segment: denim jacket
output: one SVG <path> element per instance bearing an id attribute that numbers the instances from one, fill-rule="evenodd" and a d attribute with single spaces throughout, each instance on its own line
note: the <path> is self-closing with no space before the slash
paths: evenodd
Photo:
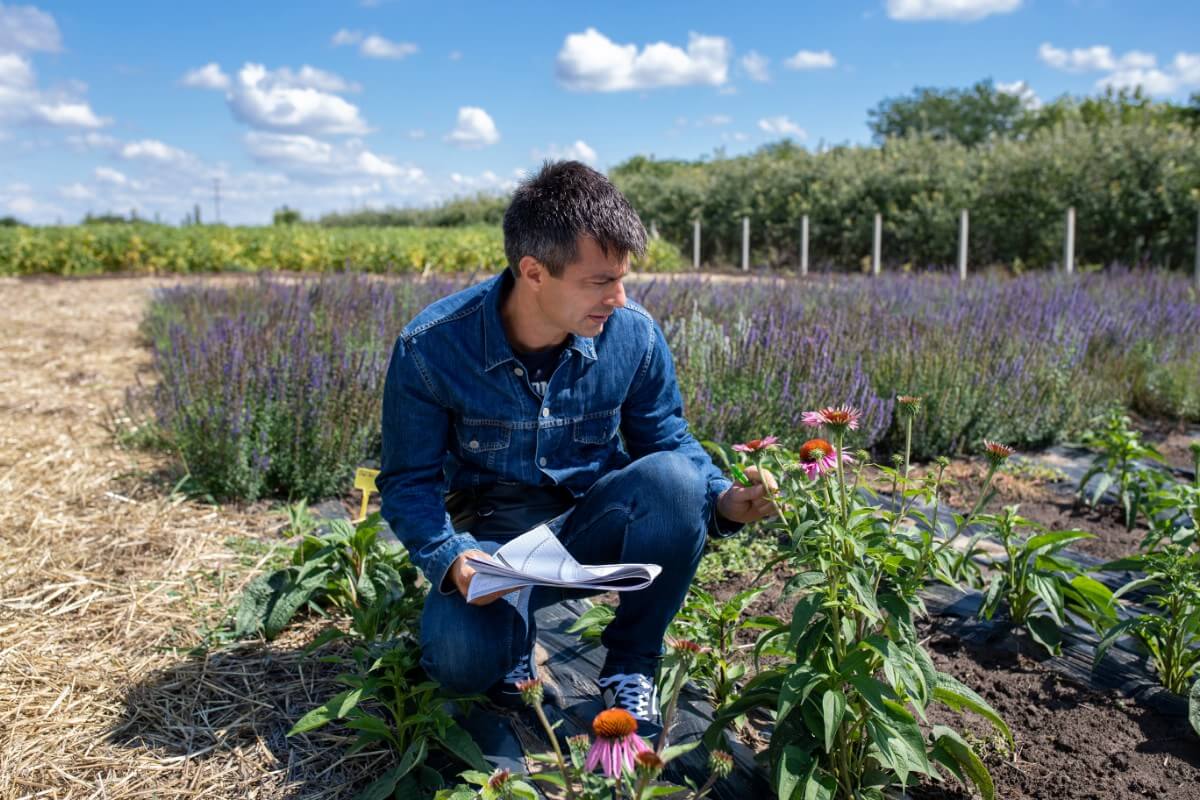
<path id="1" fill-rule="evenodd" d="M 588 339 L 571 334 L 542 399 L 534 392 L 507 339 L 501 320 L 500 304 L 516 279 L 508 271 L 430 304 L 403 329 L 395 343 L 388 370 L 383 398 L 381 471 L 375 480 L 382 497 L 382 514 L 423 573 L 437 588 L 459 554 L 477 546 L 470 531 L 456 532 L 446 508 L 445 494 L 466 489 L 481 491 L 493 485 L 561 486 L 577 500 L 603 475 L 653 451 L 678 450 L 688 456 L 708 482 L 706 514 L 711 535 L 726 536 L 742 527 L 717 517 L 715 500 L 731 485 L 690 431 L 684 418 L 672 357 L 661 329 L 644 308 L 630 300 L 612 314 L 599 335 Z"/>

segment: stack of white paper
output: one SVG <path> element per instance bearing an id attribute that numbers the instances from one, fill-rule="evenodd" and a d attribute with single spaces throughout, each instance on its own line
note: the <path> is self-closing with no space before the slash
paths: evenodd
<path id="1" fill-rule="evenodd" d="M 504 544 L 489 560 L 468 556 L 467 561 L 476 571 L 469 585 L 467 600 L 471 601 L 481 596 L 526 586 L 541 585 L 601 591 L 630 591 L 645 588 L 661 573 L 661 566 L 653 564 L 580 565 L 570 554 L 547 526 L 542 524 Z"/>

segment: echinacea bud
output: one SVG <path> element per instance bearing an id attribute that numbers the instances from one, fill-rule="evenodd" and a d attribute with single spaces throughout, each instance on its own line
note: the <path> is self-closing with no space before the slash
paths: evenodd
<path id="1" fill-rule="evenodd" d="M 507 788 L 509 782 L 511 778 L 511 772 L 507 769 L 497 769 L 490 777 L 488 781 L 488 788 L 495 792 L 504 792 Z"/>
<path id="2" fill-rule="evenodd" d="M 901 416 L 907 419 L 915 418 L 921 411 L 922 398 L 918 396 L 909 396 L 901 395 L 896 398 L 897 406 L 899 412 Z"/>
<path id="3" fill-rule="evenodd" d="M 732 755 L 725 751 L 719 750 L 715 750 L 710 753 L 709 762 L 710 771 L 719 779 L 726 778 L 732 772 L 734 764 Z"/>
<path id="4" fill-rule="evenodd" d="M 526 680 L 517 682 L 516 687 L 520 693 L 524 702 L 531 707 L 542 705 L 544 694 L 544 687 L 540 678 L 533 678 Z"/>
<path id="5" fill-rule="evenodd" d="M 994 468 L 1003 463 L 1015 452 L 1013 448 L 998 442 L 984 439 L 983 443 L 986 457 L 990 465 Z"/>
<path id="6" fill-rule="evenodd" d="M 898 469 L 902 468 L 904 464 L 904 458 L 903 454 L 897 453 L 893 453 L 891 457 L 891 462 L 894 468 Z"/>
<path id="7" fill-rule="evenodd" d="M 660 756 L 651 750 L 645 750 L 637 753 L 634 757 L 635 770 L 640 776 L 644 775 L 648 779 L 652 780 L 658 777 L 665 765 Z"/>
<path id="8" fill-rule="evenodd" d="M 578 734 L 567 738 L 567 743 L 572 759 L 581 763 L 585 758 L 591 744 L 590 738 L 585 734 Z"/>
<path id="9" fill-rule="evenodd" d="M 951 463 L 949 458 L 943 455 L 935 457 L 935 464 L 944 469 L 948 467 Z"/>

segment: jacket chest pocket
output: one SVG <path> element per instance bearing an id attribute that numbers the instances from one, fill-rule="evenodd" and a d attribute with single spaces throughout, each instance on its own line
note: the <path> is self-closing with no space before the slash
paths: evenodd
<path id="1" fill-rule="evenodd" d="M 500 423 L 463 419 L 456 422 L 456 431 L 461 451 L 468 457 L 473 454 L 490 454 L 507 449 L 510 445 L 511 429 Z"/>
<path id="2" fill-rule="evenodd" d="M 572 437 L 575 442 L 582 444 L 603 445 L 609 443 L 617 434 L 620 420 L 619 409 L 614 409 L 610 411 L 587 415 L 573 423 Z"/>

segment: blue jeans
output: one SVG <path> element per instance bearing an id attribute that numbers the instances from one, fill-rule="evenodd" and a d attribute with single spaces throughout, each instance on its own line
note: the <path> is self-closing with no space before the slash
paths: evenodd
<path id="1" fill-rule="evenodd" d="M 653 675 L 663 650 L 663 639 L 668 626 L 682 604 L 704 550 L 710 511 L 707 507 L 707 479 L 687 457 L 671 450 L 652 453 L 598 479 L 574 505 L 556 514 L 552 503 L 490 503 L 486 497 L 480 500 L 482 510 L 466 519 L 484 551 L 495 552 L 505 541 L 545 521 L 579 563 L 657 563 L 664 569 L 652 584 L 641 590 L 621 593 L 619 606 L 601 641 L 608 651 L 603 673 L 640 672 Z M 485 692 L 531 651 L 536 635 L 535 610 L 565 599 L 590 595 L 595 592 L 539 587 L 513 592 L 485 606 L 470 606 L 458 592 L 444 594 L 434 586 L 427 597 L 421 624 L 422 665 L 431 677 L 453 693 Z"/>

